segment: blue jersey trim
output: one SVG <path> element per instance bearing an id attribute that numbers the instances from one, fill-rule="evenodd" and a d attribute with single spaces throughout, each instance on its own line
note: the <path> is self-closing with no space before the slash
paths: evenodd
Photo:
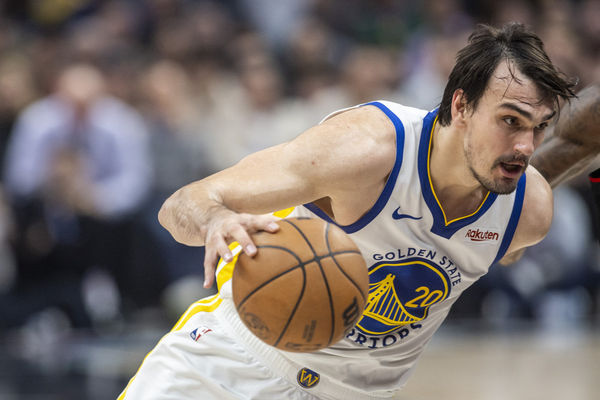
<path id="1" fill-rule="evenodd" d="M 459 230 L 464 227 L 471 224 L 481 217 L 492 205 L 497 198 L 497 194 L 489 193 L 484 202 L 474 214 L 456 219 L 447 224 L 445 216 L 434 194 L 429 177 L 429 168 L 428 166 L 430 154 L 429 155 L 433 126 L 439 110 L 435 109 L 428 114 L 424 119 L 418 153 L 418 162 L 419 178 L 423 197 L 433 217 L 433 223 L 431 232 L 437 235 L 448 239 Z"/>
<path id="2" fill-rule="evenodd" d="M 503 238 L 497 255 L 492 264 L 494 264 L 504 257 L 509 246 L 512 241 L 521 214 L 524 198 L 526 183 L 526 174 L 523 174 L 518 183 L 515 200 L 510 218 Z"/>
<path id="3" fill-rule="evenodd" d="M 364 227 L 374 219 L 379 214 L 386 204 L 390 197 L 396 182 L 402 164 L 405 132 L 404 127 L 400 119 L 386 106 L 379 102 L 369 102 L 361 106 L 371 105 L 375 106 L 385 113 L 395 126 L 396 134 L 396 158 L 394 166 L 389 176 L 382 192 L 373 207 L 357 221 L 349 225 L 340 225 L 336 223 L 323 211 L 312 203 L 304 204 L 306 208 L 321 218 L 338 226 L 347 233 L 353 233 L 358 231 Z"/>

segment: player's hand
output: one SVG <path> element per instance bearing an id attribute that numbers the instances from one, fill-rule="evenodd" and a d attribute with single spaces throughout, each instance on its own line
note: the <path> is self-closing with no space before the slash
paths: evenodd
<path id="1" fill-rule="evenodd" d="M 205 247 L 204 274 L 205 274 L 204 287 L 209 288 L 213 285 L 215 277 L 215 271 L 218 258 L 221 257 L 225 262 L 229 262 L 233 259 L 233 255 L 228 245 L 232 242 L 237 241 L 242 248 L 244 253 L 251 257 L 257 253 L 257 249 L 250 236 L 251 233 L 262 231 L 273 233 L 277 232 L 279 227 L 276 222 L 278 218 L 268 215 L 239 214 L 226 209 L 212 217 L 207 225 L 205 241 L 204 239 Z"/>

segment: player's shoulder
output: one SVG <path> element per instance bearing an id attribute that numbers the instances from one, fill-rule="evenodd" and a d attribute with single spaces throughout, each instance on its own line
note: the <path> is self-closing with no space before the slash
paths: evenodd
<path id="1" fill-rule="evenodd" d="M 529 166 L 526 171 L 526 186 L 520 223 L 527 237 L 527 242 L 536 243 L 545 237 L 551 225 L 553 214 L 553 195 L 551 187 L 544 177 L 533 166 Z"/>
<path id="2" fill-rule="evenodd" d="M 429 112 L 429 111 L 422 109 L 409 106 L 396 102 L 388 100 L 377 100 L 363 105 L 370 105 L 379 106 L 379 108 L 386 108 L 398 116 L 403 117 L 407 119 L 411 119 L 422 120 Z"/>
<path id="3" fill-rule="evenodd" d="M 379 100 L 373 102 L 367 103 L 362 106 L 369 108 L 377 109 L 380 113 L 384 114 L 395 124 L 398 129 L 400 124 L 404 130 L 413 128 L 420 133 L 424 118 L 429 114 L 429 111 L 404 105 L 396 102 L 385 100 Z"/>
<path id="4" fill-rule="evenodd" d="M 397 142 L 398 135 L 410 129 L 420 133 L 424 118 L 429 112 L 386 100 L 378 100 L 335 111 L 321 121 L 319 137 L 323 138 L 322 134 L 328 132 L 335 139 L 331 141 L 346 154 L 354 158 L 371 162 L 367 164 L 376 166 L 383 163 L 387 166 L 393 164 L 396 158 Z"/>
<path id="5" fill-rule="evenodd" d="M 340 109 L 331 113 L 324 118 L 321 122 L 327 121 L 338 116 L 344 115 L 346 117 L 360 115 L 365 115 L 370 117 L 379 116 L 379 119 L 388 121 L 396 125 L 398 121 L 403 125 L 405 124 L 422 123 L 423 119 L 429 112 L 429 111 L 404 105 L 399 103 L 388 100 L 376 100 L 369 102 L 356 105 L 351 107 Z"/>
<path id="6" fill-rule="evenodd" d="M 352 143 L 361 143 L 360 149 L 367 150 L 370 144 L 376 146 L 381 146 L 385 144 L 391 144 L 395 139 L 397 127 L 391 114 L 384 112 L 385 107 L 378 107 L 371 103 L 367 103 L 352 107 L 341 109 L 330 114 L 320 122 L 320 126 L 331 129 L 335 132 L 334 135 L 341 141 L 346 142 L 352 138 Z"/>
<path id="7" fill-rule="evenodd" d="M 297 138 L 289 149 L 300 154 L 306 154 L 306 149 L 310 149 L 311 158 L 321 160 L 316 163 L 323 168 L 313 169 L 313 173 L 320 171 L 327 174 L 322 178 L 342 184 L 351 180 L 354 188 L 358 183 L 365 185 L 385 179 L 393 168 L 397 159 L 397 141 L 399 129 L 396 118 L 380 104 L 367 103 L 362 105 L 340 110 L 331 114 L 318 125 Z"/>

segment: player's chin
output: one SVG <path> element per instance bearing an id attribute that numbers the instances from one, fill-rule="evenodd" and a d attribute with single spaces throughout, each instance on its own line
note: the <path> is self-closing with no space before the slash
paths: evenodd
<path id="1" fill-rule="evenodd" d="M 486 188 L 493 193 L 501 195 L 509 194 L 515 191 L 518 184 L 519 179 L 517 178 L 500 177 L 495 179 L 491 185 Z"/>

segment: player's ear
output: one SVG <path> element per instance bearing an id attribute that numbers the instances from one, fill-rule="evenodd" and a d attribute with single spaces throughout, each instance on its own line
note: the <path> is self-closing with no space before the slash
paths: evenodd
<path id="1" fill-rule="evenodd" d="M 464 91 L 461 89 L 457 89 L 454 93 L 452 99 L 451 105 L 451 109 L 452 121 L 460 124 L 464 123 L 465 119 L 467 115 L 467 100 Z"/>

